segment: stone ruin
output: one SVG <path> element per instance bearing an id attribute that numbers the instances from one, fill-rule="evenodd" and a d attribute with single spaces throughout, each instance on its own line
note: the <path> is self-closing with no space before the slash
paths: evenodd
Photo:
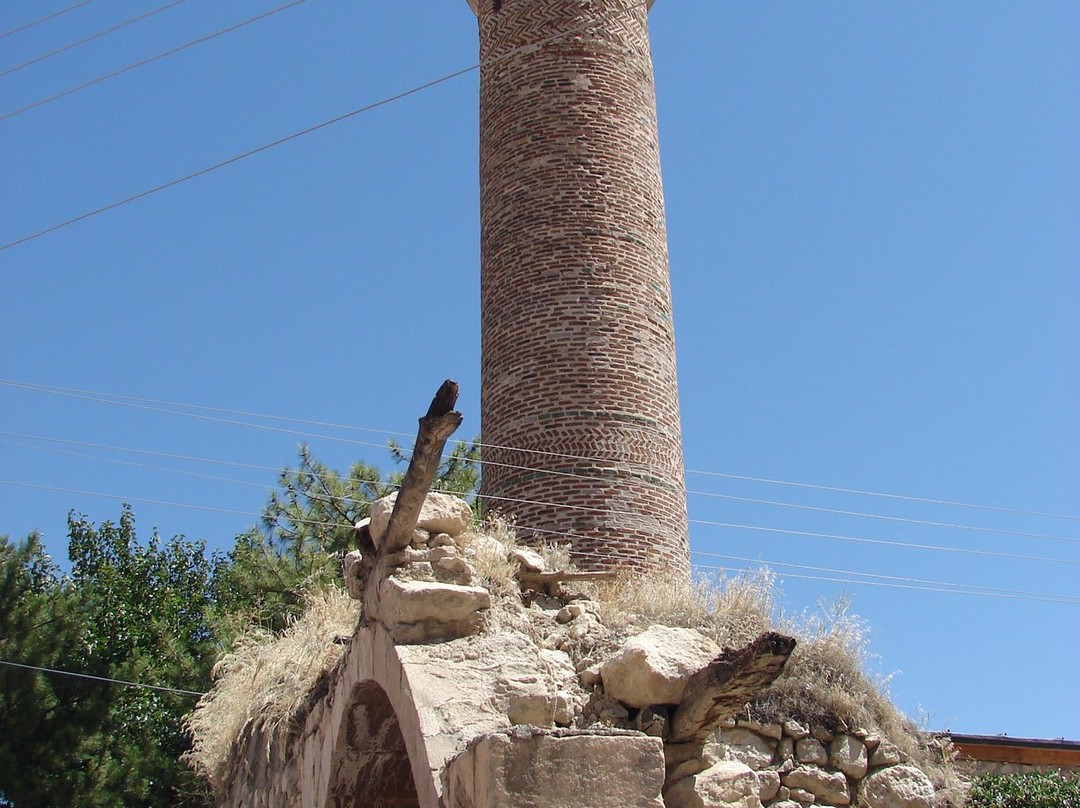
<path id="1" fill-rule="evenodd" d="M 929 808 L 937 803 L 930 777 L 906 761 L 898 748 L 872 730 L 839 732 L 794 721 L 760 723 L 748 718 L 746 705 L 780 674 L 796 644 L 793 638 L 769 631 L 740 649 L 723 649 L 697 630 L 657 625 L 625 636 L 604 626 L 600 605 L 584 591 L 604 573 L 577 573 L 551 567 L 550 555 L 469 531 L 472 515 L 467 503 L 443 494 L 426 494 L 405 546 L 387 554 L 395 497 L 376 502 L 371 517 L 357 524 L 358 549 L 344 560 L 348 592 L 364 603 L 361 619 L 339 662 L 320 678 L 297 713 L 280 725 L 249 724 L 235 743 L 221 787 L 220 804 L 232 808 L 326 807 L 423 808 L 800 808 L 859 805 L 869 808 Z M 476 584 L 492 567 L 506 569 L 511 587 L 500 593 Z"/>

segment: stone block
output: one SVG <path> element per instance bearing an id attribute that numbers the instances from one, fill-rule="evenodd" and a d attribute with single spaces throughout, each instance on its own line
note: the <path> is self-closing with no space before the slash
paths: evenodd
<path id="1" fill-rule="evenodd" d="M 856 779 L 862 778 L 866 774 L 868 767 L 868 758 L 865 744 L 855 736 L 846 734 L 840 734 L 834 739 L 829 748 L 829 765 Z"/>
<path id="2" fill-rule="evenodd" d="M 759 784 L 758 795 L 762 802 L 766 802 L 773 799 L 778 795 L 781 784 L 781 777 L 779 772 L 771 770 L 762 770 L 757 772 L 758 784 Z"/>
<path id="3" fill-rule="evenodd" d="M 722 729 L 710 737 L 705 744 L 703 755 L 711 764 L 723 760 L 734 760 L 744 763 L 754 769 L 762 769 L 773 762 L 776 743 L 740 726 L 734 729 Z"/>
<path id="4" fill-rule="evenodd" d="M 471 523 L 472 513 L 470 506 L 463 500 L 453 496 L 436 492 L 429 492 L 425 498 L 417 523 L 416 528 L 431 533 L 445 533 L 453 537 L 460 535 L 466 531 Z M 369 529 L 372 540 L 377 549 L 380 545 L 387 529 L 397 497 L 397 493 L 375 500 L 371 509 Z"/>
<path id="5" fill-rule="evenodd" d="M 510 731 L 487 735 L 472 742 L 446 769 L 444 797 L 448 808 L 658 808 L 664 808 L 661 793 L 664 777 L 664 759 L 661 740 L 633 733 L 571 731 L 540 732 L 532 729 L 516 728 Z"/>
<path id="6" fill-rule="evenodd" d="M 878 745 L 870 754 L 869 763 L 870 767 L 893 766 L 904 762 L 903 755 L 899 749 L 890 742 L 882 740 Z"/>
<path id="7" fill-rule="evenodd" d="M 485 588 L 424 581 L 412 581 L 389 577 L 380 586 L 379 619 L 397 643 L 418 643 L 467 636 L 479 629 L 480 611 L 490 608 L 490 595 Z"/>
<path id="8" fill-rule="evenodd" d="M 819 765 L 826 765 L 828 761 L 828 754 L 823 744 L 815 738 L 807 737 L 796 741 L 795 750 L 796 759 L 801 763 Z"/>
<path id="9" fill-rule="evenodd" d="M 666 808 L 762 808 L 759 793 L 760 786 L 756 773 L 746 765 L 735 761 L 722 761 L 701 772 L 676 782 L 664 795 Z"/>
<path id="10" fill-rule="evenodd" d="M 845 806 L 850 804 L 851 796 L 846 777 L 842 773 L 829 771 L 814 767 L 800 767 L 784 775 L 782 779 L 784 784 L 793 791 L 800 789 L 811 793 L 816 801 L 835 806 Z"/>

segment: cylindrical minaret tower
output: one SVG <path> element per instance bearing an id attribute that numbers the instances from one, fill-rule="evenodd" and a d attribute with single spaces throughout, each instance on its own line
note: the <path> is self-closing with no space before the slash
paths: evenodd
<path id="1" fill-rule="evenodd" d="M 653 76 L 645 4 L 639 0 L 469 0 L 479 19 L 481 60 L 480 157 L 482 249 L 482 384 L 483 494 L 486 509 L 515 514 L 519 536 L 531 541 L 571 541 L 574 560 L 585 569 L 667 569 L 689 575 L 688 537 L 667 248 Z"/>

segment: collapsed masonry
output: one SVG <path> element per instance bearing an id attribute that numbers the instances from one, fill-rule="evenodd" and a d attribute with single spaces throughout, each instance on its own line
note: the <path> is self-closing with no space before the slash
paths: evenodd
<path id="1" fill-rule="evenodd" d="M 601 605 L 584 591 L 596 574 L 576 574 L 552 567 L 551 556 L 469 530 L 472 515 L 467 504 L 447 495 L 427 494 L 406 546 L 379 565 L 357 550 L 344 561 L 350 595 L 364 601 L 365 614 L 339 662 L 318 681 L 304 705 L 288 722 L 271 728 L 253 721 L 237 741 L 221 778 L 221 805 L 239 808 L 382 806 L 400 808 L 514 808 L 518 806 L 622 808 L 798 808 L 863 804 L 871 808 L 928 808 L 936 804 L 933 783 L 886 739 L 867 729 L 834 730 L 797 721 L 762 723 L 747 718 L 746 706 L 782 672 L 796 641 L 769 631 L 739 650 L 725 649 L 694 629 L 659 626 L 631 634 L 604 626 Z M 370 519 L 358 524 L 358 542 L 383 560 L 394 497 L 376 503 Z M 492 570 L 503 569 L 514 587 L 497 592 L 476 583 L 492 580 Z"/>
<path id="2" fill-rule="evenodd" d="M 223 760 L 202 763 L 216 784 L 221 805 L 231 808 L 350 808 L 763 808 L 861 805 L 870 808 L 927 808 L 944 803 L 929 777 L 873 728 L 756 721 L 748 706 L 781 675 L 797 643 L 791 636 L 767 630 L 742 647 L 725 649 L 695 628 L 654 625 L 643 630 L 605 625 L 605 609 L 589 590 L 613 572 L 569 572 L 568 556 L 519 546 L 507 537 L 472 531 L 471 507 L 452 496 L 428 492 L 446 440 L 462 419 L 453 409 L 458 385 L 447 381 L 422 420 L 408 471 L 398 493 L 374 503 L 370 517 L 355 525 L 358 549 L 343 559 L 348 594 L 362 603 L 359 622 L 337 663 L 317 677 L 299 708 L 282 721 L 254 715 L 239 730 Z M 213 719 L 214 692 L 199 708 Z"/>

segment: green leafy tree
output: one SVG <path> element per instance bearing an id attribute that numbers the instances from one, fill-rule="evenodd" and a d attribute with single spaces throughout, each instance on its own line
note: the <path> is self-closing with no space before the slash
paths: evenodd
<path id="1" fill-rule="evenodd" d="M 133 512 L 125 505 L 117 523 L 107 521 L 96 526 L 84 517 L 69 516 L 69 559 L 72 565 L 71 586 L 78 594 L 85 620 L 84 639 L 88 657 L 97 666 L 107 666 L 111 678 L 185 691 L 204 692 L 210 687 L 210 671 L 217 650 L 210 620 L 215 565 L 206 555 L 204 542 L 191 542 L 180 536 L 164 541 L 155 534 L 144 545 L 137 540 Z M 113 688 L 107 714 L 99 732 L 87 738 L 84 747 L 91 777 L 90 793 L 79 804 L 102 806 L 191 806 L 208 804 L 205 788 L 178 759 L 191 746 L 180 719 L 194 704 L 191 694 L 120 686 Z"/>
<path id="2" fill-rule="evenodd" d="M 106 674 L 107 667 L 89 660 L 84 640 L 84 619 L 77 594 L 62 579 L 56 565 L 44 551 L 36 533 L 16 544 L 0 536 L 0 660 L 7 664 L 0 665 L 0 805 L 32 806 L 75 805 L 88 784 L 88 763 L 82 751 L 85 740 L 99 731 L 108 713 L 111 686 L 90 680 L 42 673 L 25 666 Z"/>
<path id="3" fill-rule="evenodd" d="M 161 687 L 155 690 L 0 665 L 0 792 L 5 802 L 19 808 L 65 805 L 117 808 L 124 806 L 210 806 L 207 788 L 179 760 L 190 745 L 180 719 L 194 705 L 193 695 L 169 690 L 206 691 L 216 648 L 209 609 L 216 569 L 201 543 L 178 537 L 164 542 L 156 535 L 144 544 L 136 539 L 133 513 L 125 505 L 118 522 L 96 526 L 84 517 L 68 516 L 70 575 L 62 578 L 34 535 L 22 544 L 0 543 L 0 658 L 24 664 Z"/>

